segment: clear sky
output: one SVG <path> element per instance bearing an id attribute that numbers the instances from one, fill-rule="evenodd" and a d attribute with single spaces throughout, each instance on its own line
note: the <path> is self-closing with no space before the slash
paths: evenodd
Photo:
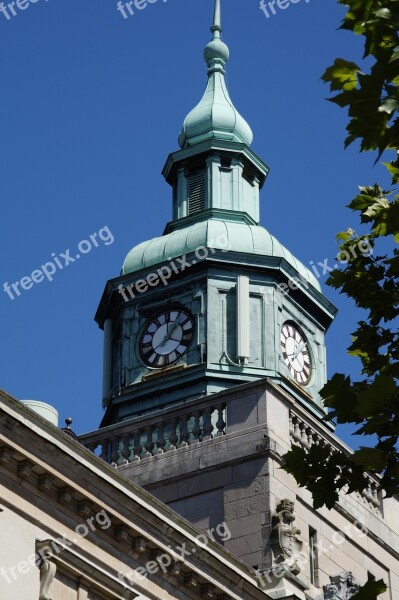
<path id="1" fill-rule="evenodd" d="M 77 433 L 95 429 L 101 420 L 102 335 L 93 318 L 107 279 L 118 275 L 126 253 L 137 243 L 161 234 L 171 215 L 171 191 L 160 174 L 168 154 L 178 149 L 177 138 L 185 115 L 201 98 L 206 82 L 206 67 L 201 54 L 208 40 L 214 0 L 157 0 L 125 19 L 113 0 L 18 0 L 26 8 L 0 11 L 1 92 L 0 101 L 0 193 L 2 214 L 0 304 L 2 348 L 0 386 L 19 399 L 37 399 L 55 405 L 62 419 L 72 415 Z M 222 0 L 224 39 L 232 51 L 227 73 L 229 90 L 236 107 L 249 122 L 255 134 L 253 149 L 272 169 L 261 196 L 261 223 L 307 265 L 327 259 L 332 266 L 337 252 L 335 235 L 339 230 L 358 226 L 346 204 L 356 193 L 356 185 L 387 181 L 382 166 L 373 167 L 373 155 L 360 155 L 356 146 L 344 152 L 346 114 L 325 99 L 329 91 L 319 78 L 337 56 L 359 61 L 363 50 L 350 33 L 336 31 L 345 11 L 333 0 L 300 0 L 266 17 L 256 0 Z M 337 371 L 357 374 L 360 365 L 345 353 L 360 314 L 346 298 L 323 286 L 325 293 L 341 310 L 327 337 L 329 374 Z M 73 256 L 79 243 L 97 232 L 96 246 L 81 245 L 81 259 L 55 272 L 52 281 L 39 281 L 13 299 L 3 291 L 3 284 L 19 281 L 56 257 L 64 266 L 70 249 Z"/>

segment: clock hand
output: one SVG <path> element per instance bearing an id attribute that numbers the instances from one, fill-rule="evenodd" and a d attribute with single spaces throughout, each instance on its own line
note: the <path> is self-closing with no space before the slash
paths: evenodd
<path id="1" fill-rule="evenodd" d="M 167 332 L 160 346 L 163 347 L 171 338 L 172 333 L 174 332 L 178 324 L 177 321 L 175 321 L 170 331 L 167 331 Z M 168 327 L 167 328 L 168 330 Z"/>
<path id="2" fill-rule="evenodd" d="M 303 343 L 298 347 L 296 348 L 293 354 L 294 358 L 296 359 L 298 356 L 304 349 L 306 345 L 307 344 Z"/>

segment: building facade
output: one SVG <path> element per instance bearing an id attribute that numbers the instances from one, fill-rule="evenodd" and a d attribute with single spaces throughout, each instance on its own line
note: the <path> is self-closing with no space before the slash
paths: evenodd
<path id="1" fill-rule="evenodd" d="M 326 381 L 326 333 L 337 311 L 323 294 L 315 276 L 260 225 L 260 193 L 270 169 L 251 149 L 252 130 L 231 101 L 224 77 L 230 50 L 222 40 L 220 0 L 216 0 L 211 42 L 204 48 L 209 80 L 202 100 L 186 117 L 179 138 L 180 149 L 169 155 L 162 173 L 172 189 L 172 217 L 162 236 L 139 244 L 128 253 L 119 276 L 107 282 L 95 319 L 104 331 L 103 418 L 100 428 L 74 439 L 68 430 L 62 432 L 7 396 L 3 396 L 0 426 L 0 473 L 5 484 L 1 499 L 7 537 L 1 553 L 3 600 L 106 600 L 110 598 L 173 598 L 349 600 L 369 578 L 384 579 L 389 588 L 381 600 L 399 600 L 399 500 L 384 498 L 374 477 L 362 494 L 342 495 L 334 510 L 314 510 L 311 495 L 282 470 L 283 456 L 294 444 L 308 449 L 312 445 L 349 451 L 323 419 L 325 410 L 318 392 Z M 13 581 L 12 569 L 27 554 L 37 558 L 26 578 Z M 46 559 L 41 547 L 50 544 L 66 546 Z M 176 559 L 176 547 L 190 547 L 189 553 Z M 75 539 L 78 525 L 87 535 Z"/>
<path id="2" fill-rule="evenodd" d="M 225 523 L 219 523 L 214 531 L 202 533 L 161 502 L 82 446 L 68 427 L 61 430 L 23 404 L 0 392 L 0 600 L 191 600 L 204 598 L 239 599 L 243 597 L 260 600 L 266 596 L 258 587 L 255 573 L 216 542 L 217 537 L 227 540 L 230 534 Z"/>

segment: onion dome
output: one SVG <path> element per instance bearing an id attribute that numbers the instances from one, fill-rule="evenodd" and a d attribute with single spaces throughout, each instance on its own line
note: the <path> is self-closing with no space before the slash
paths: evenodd
<path id="1" fill-rule="evenodd" d="M 214 37 L 205 48 L 204 57 L 208 67 L 208 84 L 204 95 L 199 104 L 189 113 L 184 122 L 179 141 L 181 148 L 186 148 L 210 139 L 226 140 L 232 142 L 244 143 L 250 145 L 253 139 L 253 134 L 251 128 L 245 120 L 238 112 L 234 106 L 227 89 L 225 78 L 225 66 L 229 58 L 229 48 L 221 39 L 221 17 L 220 0 L 215 0 L 215 7 L 214 20 L 211 29 Z"/>

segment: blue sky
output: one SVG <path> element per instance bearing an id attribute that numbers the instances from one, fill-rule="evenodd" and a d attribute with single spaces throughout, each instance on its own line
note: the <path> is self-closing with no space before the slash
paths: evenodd
<path id="1" fill-rule="evenodd" d="M 201 54 L 208 39 L 214 0 L 159 0 L 125 20 L 116 8 L 116 0 L 38 0 L 8 20 L 0 12 L 0 48 L 2 59 L 0 127 L 0 194 L 2 211 L 1 260 L 1 284 L 15 282 L 67 250 L 75 254 L 78 243 L 96 233 L 98 245 L 76 262 L 55 273 L 52 281 L 39 282 L 13 300 L 1 290 L 0 309 L 2 340 L 1 387 L 19 399 L 36 399 L 55 405 L 62 419 L 71 415 L 78 433 L 96 428 L 101 418 L 102 334 L 93 320 L 106 280 L 118 275 L 126 253 L 137 243 L 161 234 L 171 215 L 171 191 L 160 173 L 168 154 L 178 148 L 177 139 L 184 117 L 201 97 L 206 85 L 206 67 Z M 362 45 L 348 33 L 336 31 L 345 11 L 334 0 L 302 0 L 266 19 L 257 0 L 223 0 L 224 39 L 232 51 L 228 67 L 228 87 L 234 103 L 255 132 L 253 148 L 272 169 L 261 198 L 262 223 L 304 263 L 333 260 L 337 252 L 335 234 L 340 230 L 359 225 L 345 205 L 356 194 L 357 184 L 387 183 L 384 170 L 371 155 L 360 155 L 356 146 L 344 152 L 346 113 L 325 100 L 329 90 L 319 79 L 326 67 L 338 56 L 360 61 Z M 325 287 L 325 293 L 341 310 L 327 337 L 329 374 L 336 371 L 357 374 L 360 365 L 345 352 L 360 315 L 350 301 Z M 112 233 L 114 243 L 103 243 L 98 232 L 109 242 L 104 226 Z"/>

